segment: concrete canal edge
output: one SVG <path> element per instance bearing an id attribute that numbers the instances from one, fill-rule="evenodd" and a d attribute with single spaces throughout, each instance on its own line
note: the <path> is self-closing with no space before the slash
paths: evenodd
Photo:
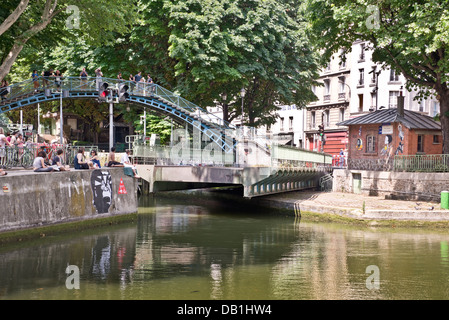
<path id="1" fill-rule="evenodd" d="M 114 224 L 135 219 L 138 211 L 138 180 L 126 175 L 123 168 L 106 168 L 93 170 L 74 170 L 65 172 L 35 173 L 31 171 L 10 171 L 8 175 L 0 178 L 0 231 L 0 242 L 36 237 L 63 232 L 67 230 L 76 230 L 98 226 Z"/>
<path id="2" fill-rule="evenodd" d="M 300 203 L 299 208 L 301 221 L 308 222 L 332 222 L 355 225 L 366 227 L 388 227 L 392 228 L 401 227 L 449 228 L 449 210 L 415 210 L 403 209 L 399 210 L 391 209 L 387 210 L 381 209 L 373 209 L 363 212 L 362 208 L 357 208 L 327 205 L 320 203 L 310 204 L 312 203 Z M 295 202 L 281 199 L 272 198 L 270 199 L 262 199 L 257 201 L 259 205 L 270 207 L 288 215 L 296 215 Z M 317 192 L 317 194 L 323 194 L 323 192 Z M 333 193 L 327 193 L 329 196 Z"/>

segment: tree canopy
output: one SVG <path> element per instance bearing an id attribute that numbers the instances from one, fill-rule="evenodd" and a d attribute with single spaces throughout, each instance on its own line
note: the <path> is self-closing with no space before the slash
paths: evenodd
<path id="1" fill-rule="evenodd" d="M 103 44 L 113 39 L 112 31 L 123 32 L 128 30 L 129 22 L 133 16 L 134 6 L 125 0 L 116 0 L 107 2 L 100 0 L 39 0 L 33 1 L 19 0 L 4 0 L 1 7 L 6 10 L 0 11 L 0 21 L 4 21 L 0 25 L 0 81 L 6 76 L 24 48 L 42 48 L 55 47 L 61 44 L 61 39 L 69 38 L 74 42 L 81 33 L 93 44 Z"/>
<path id="2" fill-rule="evenodd" d="M 305 14 L 308 19 L 317 47 L 323 50 L 323 58 L 328 59 L 331 54 L 343 48 L 350 50 L 352 42 L 358 39 L 368 41 L 373 50 L 373 57 L 374 61 L 387 64 L 396 71 L 402 73 L 407 80 L 407 88 L 418 90 L 420 98 L 434 94 L 440 103 L 440 118 L 442 126 L 443 140 L 443 153 L 449 153 L 449 89 L 447 85 L 449 70 L 449 2 L 441 0 L 424 0 L 420 1 L 390 0 L 379 1 L 373 0 L 360 0 L 356 1 L 342 0 L 308 0 Z"/>
<path id="3" fill-rule="evenodd" d="M 33 69 L 42 70 L 50 68 L 61 70 L 65 75 L 78 75 L 82 67 L 86 67 L 91 76 L 95 68 L 101 67 L 105 76 L 115 78 L 120 71 L 124 78 L 139 71 L 150 74 L 156 83 L 203 107 L 221 105 L 225 121 L 231 121 L 241 116 L 242 100 L 246 124 L 253 126 L 274 123 L 279 105 L 295 104 L 300 108 L 316 98 L 310 89 L 318 75 L 319 57 L 312 48 L 306 29 L 306 22 L 300 11 L 301 3 L 287 0 L 276 1 L 236 0 L 143 0 L 132 2 L 117 0 L 106 2 L 99 0 L 90 1 L 43 0 L 30 2 L 23 0 L 6 0 L 6 12 L 1 13 L 5 19 L 23 6 L 27 7 L 10 26 L 0 38 L 0 51 L 2 67 L 0 78 L 9 72 L 8 77 L 16 81 L 28 77 Z M 67 28 L 67 21 L 73 18 L 73 13 L 64 11 L 69 4 L 79 7 L 79 28 Z M 42 19 L 49 5 L 57 11 L 47 11 L 52 18 L 41 31 L 30 33 L 29 29 Z M 240 95 L 241 87 L 247 91 L 243 101 Z M 13 50 L 14 59 L 8 58 Z M 24 39 L 19 43 L 17 37 Z"/>

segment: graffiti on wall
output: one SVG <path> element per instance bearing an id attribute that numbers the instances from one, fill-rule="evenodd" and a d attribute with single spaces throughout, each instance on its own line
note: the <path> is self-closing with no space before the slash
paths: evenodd
<path id="1" fill-rule="evenodd" d="M 385 139 L 384 146 L 381 151 L 381 157 L 382 157 L 388 162 L 392 152 L 392 145 L 393 139 L 392 135 L 388 134 L 386 136 L 385 134 Z"/>
<path id="2" fill-rule="evenodd" d="M 357 139 L 356 150 L 357 150 L 361 151 L 363 148 L 363 142 L 361 134 L 362 136 L 362 126 L 359 127 L 359 133 L 358 131 L 359 138 Z"/>
<path id="3" fill-rule="evenodd" d="M 112 200 L 112 178 L 110 172 L 105 170 L 104 171 L 100 170 L 93 170 L 91 177 L 91 186 L 93 193 L 93 203 L 98 213 L 102 214 L 103 213 L 107 213 L 111 204 Z"/>
<path id="4" fill-rule="evenodd" d="M 395 152 L 395 155 L 398 155 L 400 152 L 401 154 L 403 153 L 404 141 L 404 132 L 402 130 L 402 126 L 400 123 L 398 126 L 398 130 L 399 144 Z"/>

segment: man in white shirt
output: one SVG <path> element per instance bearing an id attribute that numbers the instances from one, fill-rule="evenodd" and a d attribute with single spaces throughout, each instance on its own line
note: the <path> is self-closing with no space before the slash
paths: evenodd
<path id="1" fill-rule="evenodd" d="M 139 178 L 141 177 L 137 175 L 137 171 L 136 169 L 131 163 L 129 158 L 130 150 L 126 150 L 125 152 L 126 153 L 122 155 L 121 159 L 121 163 L 126 167 L 130 167 L 132 170 L 135 178 Z"/>

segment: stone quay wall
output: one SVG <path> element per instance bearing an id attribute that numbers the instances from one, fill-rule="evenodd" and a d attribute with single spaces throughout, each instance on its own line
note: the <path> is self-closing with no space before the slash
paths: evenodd
<path id="1" fill-rule="evenodd" d="M 75 170 L 63 172 L 38 173 L 30 172 L 15 172 L 9 171 L 9 175 L 0 177 L 0 232 L 44 226 L 61 223 L 108 217 L 116 215 L 137 213 L 138 207 L 138 197 L 137 193 L 138 183 L 136 179 L 125 174 L 123 168 L 84 170 Z"/>
<path id="2" fill-rule="evenodd" d="M 373 171 L 355 170 L 335 169 L 333 172 L 333 191 L 337 192 L 360 193 L 364 195 L 379 196 L 385 196 L 388 198 L 392 198 L 408 200 L 428 200 L 439 201 L 441 196 L 441 191 L 449 191 L 449 173 L 400 172 Z M 360 181 L 358 186 L 358 180 Z"/>

